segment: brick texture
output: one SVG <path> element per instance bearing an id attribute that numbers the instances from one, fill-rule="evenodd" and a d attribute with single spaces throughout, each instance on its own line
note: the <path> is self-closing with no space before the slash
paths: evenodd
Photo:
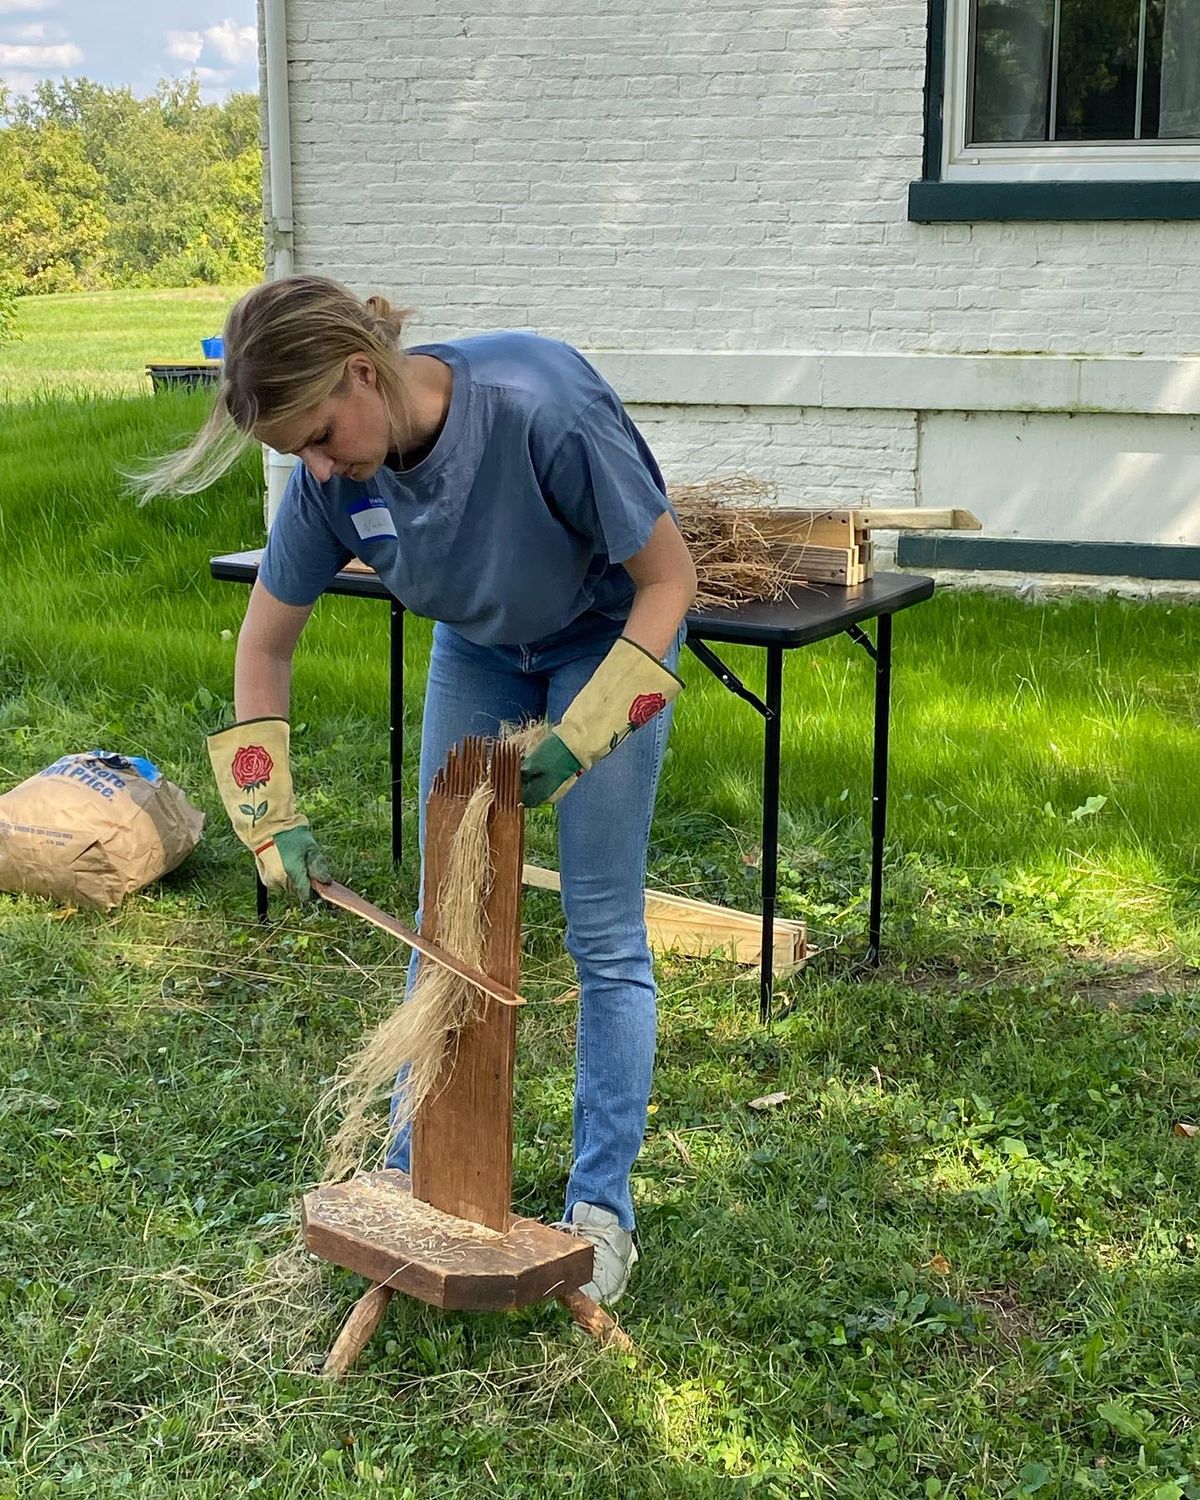
<path id="1" fill-rule="evenodd" d="M 782 5 L 673 0 L 493 0 L 486 6 L 410 0 L 291 0 L 288 6 L 297 262 L 419 308 L 418 338 L 520 325 L 565 338 L 582 349 L 1123 354 L 1175 355 L 1200 351 L 1200 259 L 1189 223 L 911 225 L 906 218 L 906 187 L 921 171 L 926 16 L 923 0 L 808 0 Z M 692 470 L 768 457 L 780 478 L 843 498 L 859 493 L 913 503 L 914 419 L 899 413 L 692 408 L 638 409 L 666 463 Z"/>

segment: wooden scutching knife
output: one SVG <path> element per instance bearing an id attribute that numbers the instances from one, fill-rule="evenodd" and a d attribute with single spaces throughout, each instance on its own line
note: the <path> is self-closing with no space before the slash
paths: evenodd
<path id="1" fill-rule="evenodd" d="M 323 882 L 311 880 L 312 888 L 320 897 L 333 906 L 361 917 L 373 925 L 395 937 L 428 959 L 446 968 L 500 1003 L 511 1006 L 522 1006 L 527 1002 L 518 993 L 469 965 L 439 945 L 427 940 L 395 918 L 339 882 Z"/>

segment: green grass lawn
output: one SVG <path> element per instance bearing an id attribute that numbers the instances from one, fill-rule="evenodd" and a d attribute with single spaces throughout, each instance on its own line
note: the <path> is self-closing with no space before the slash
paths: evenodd
<path id="1" fill-rule="evenodd" d="M 18 300 L 17 340 L 0 345 L 0 401 L 20 401 L 46 393 L 136 395 L 151 390 L 146 364 L 202 360 L 201 338 L 220 333 L 226 314 L 242 289 L 199 287 L 180 290 L 109 291 L 25 297 Z"/>
<path id="2" fill-rule="evenodd" d="M 856 972 L 866 921 L 872 679 L 867 657 L 846 639 L 790 654 L 786 680 L 784 886 L 787 911 L 808 918 L 822 958 L 780 986 L 788 1014 L 761 1030 L 754 977 L 717 960 L 663 962 L 661 1042 L 651 1124 L 636 1183 L 644 1258 L 621 1314 L 641 1357 L 608 1356 L 576 1341 L 553 1305 L 507 1317 L 443 1314 L 398 1299 L 353 1379 L 331 1390 L 310 1372 L 363 1284 L 330 1268 L 284 1303 L 263 1270 L 320 1155 L 309 1115 L 323 1078 L 400 995 L 404 957 L 382 936 L 330 911 L 283 911 L 267 930 L 253 923 L 250 862 L 223 821 L 202 741 L 224 719 L 244 591 L 209 581 L 207 557 L 261 541 L 261 485 L 255 455 L 206 497 L 138 508 L 119 494 L 116 467 L 178 441 L 200 421 L 206 398 L 14 404 L 0 429 L 5 597 L 0 613 L 0 787 L 94 744 L 152 757 L 207 811 L 206 838 L 183 869 L 108 916 L 0 896 L 0 1496 L 425 1496 L 1130 1497 L 1200 1497 L 1197 1223 L 1200 1146 L 1172 1129 L 1200 1117 L 1198 653 L 1200 616 L 1186 607 L 1086 600 L 1029 606 L 1007 597 L 946 593 L 897 619 L 885 956 L 878 974 Z M 295 761 L 300 796 L 341 877 L 401 914 L 412 909 L 415 764 L 407 767 L 409 856 L 399 873 L 388 867 L 386 611 L 375 602 L 328 598 L 319 605 L 296 662 Z M 655 884 L 755 906 L 760 721 L 689 659 L 650 852 Z M 528 896 L 516 1123 L 515 1206 L 529 1216 L 557 1218 L 569 1160 L 573 1014 L 557 904 Z M 405 720 L 415 746 L 428 628 L 411 622 Z M 551 816 L 529 818 L 531 854 L 550 857 Z M 761 689 L 757 654 L 729 651 L 733 668 Z M 770 1112 L 746 1107 L 774 1090 L 791 1096 Z"/>

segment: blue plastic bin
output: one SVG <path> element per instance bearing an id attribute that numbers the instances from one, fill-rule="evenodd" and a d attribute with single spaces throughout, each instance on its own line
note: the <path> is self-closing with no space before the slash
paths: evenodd
<path id="1" fill-rule="evenodd" d="M 210 359 L 223 359 L 223 336 L 215 336 L 201 339 L 201 343 L 204 356 Z"/>

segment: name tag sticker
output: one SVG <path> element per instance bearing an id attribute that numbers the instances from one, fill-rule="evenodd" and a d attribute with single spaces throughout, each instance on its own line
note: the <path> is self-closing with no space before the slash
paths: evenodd
<path id="1" fill-rule="evenodd" d="M 385 501 L 379 497 L 368 497 L 351 504 L 350 515 L 360 540 L 366 541 L 384 538 L 397 538 L 396 527 Z"/>

